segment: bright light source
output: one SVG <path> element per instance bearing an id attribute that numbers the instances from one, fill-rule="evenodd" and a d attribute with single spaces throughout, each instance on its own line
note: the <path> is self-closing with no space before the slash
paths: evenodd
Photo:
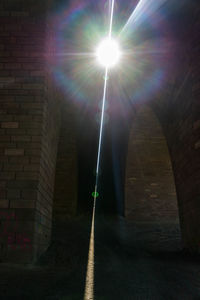
<path id="1" fill-rule="evenodd" d="M 117 64 L 121 55 L 118 44 L 117 43 L 115 40 L 108 38 L 104 40 L 103 40 L 99 46 L 96 53 L 99 63 L 105 67 L 108 68 L 112 67 Z"/>

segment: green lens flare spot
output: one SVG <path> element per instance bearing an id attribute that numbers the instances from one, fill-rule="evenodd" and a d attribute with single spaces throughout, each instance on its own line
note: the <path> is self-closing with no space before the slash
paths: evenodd
<path id="1" fill-rule="evenodd" d="M 95 199 L 96 198 L 99 196 L 99 193 L 97 192 L 93 192 L 92 195 Z"/>
<path id="2" fill-rule="evenodd" d="M 106 76 L 103 76 L 103 78 L 105 81 L 109 80 L 109 76 L 107 74 L 107 78 Z"/>

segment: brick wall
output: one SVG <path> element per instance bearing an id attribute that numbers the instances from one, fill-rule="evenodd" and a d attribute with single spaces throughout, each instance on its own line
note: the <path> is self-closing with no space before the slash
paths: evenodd
<path id="1" fill-rule="evenodd" d="M 126 217 L 134 221 L 141 222 L 178 222 L 178 213 L 176 193 L 172 168 L 169 154 L 165 138 L 163 134 L 162 129 L 155 115 L 149 106 L 143 104 L 137 111 L 133 118 L 130 135 L 128 153 L 126 167 L 126 190 L 125 211 Z"/>
<path id="2" fill-rule="evenodd" d="M 53 205 L 54 190 L 55 174 L 56 163 L 57 157 L 57 151 L 58 139 L 60 127 L 60 105 L 59 98 L 56 93 L 52 88 L 53 84 L 50 79 L 47 82 L 48 89 L 46 95 L 44 103 L 43 126 L 42 134 L 40 138 L 41 144 L 40 164 L 39 173 L 38 196 L 36 204 L 36 217 L 35 230 L 36 234 L 35 237 L 37 246 L 37 250 L 38 256 L 45 251 L 49 244 L 51 236 Z"/>
<path id="3" fill-rule="evenodd" d="M 1 105 L 0 112 L 0 218 L 1 225 L 0 230 L 0 256 L 2 261 L 31 261 L 47 247 L 50 237 L 54 173 L 58 130 L 56 118 L 58 117 L 55 101 L 46 70 L 45 54 L 46 50 L 46 7 L 47 1 L 17 1 L 6 0 L 1 2 L 0 7 L 0 98 Z"/>
<path id="4" fill-rule="evenodd" d="M 200 80 L 199 63 L 200 53 L 199 34 L 200 30 L 199 11 L 195 7 L 189 25 L 180 38 L 180 46 L 176 53 L 177 61 L 177 69 L 175 78 L 168 86 L 168 91 L 165 96 L 160 98 L 160 105 L 156 100 L 153 105 L 163 127 L 167 140 L 171 156 L 175 179 L 180 217 L 180 223 L 182 231 L 183 246 L 191 251 L 200 251 L 200 186 L 199 182 L 200 174 L 200 108 Z"/>

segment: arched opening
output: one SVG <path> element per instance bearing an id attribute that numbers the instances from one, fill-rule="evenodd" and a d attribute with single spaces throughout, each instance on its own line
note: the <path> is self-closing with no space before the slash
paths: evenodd
<path id="1" fill-rule="evenodd" d="M 137 110 L 135 117 L 132 123 L 130 134 L 126 170 L 126 180 L 125 184 L 126 188 L 125 195 L 125 218 L 138 222 L 147 223 L 145 222 L 160 223 L 174 223 L 179 224 L 177 201 L 174 179 L 169 152 L 168 151 L 167 143 L 158 120 L 149 106 L 145 105 Z"/>

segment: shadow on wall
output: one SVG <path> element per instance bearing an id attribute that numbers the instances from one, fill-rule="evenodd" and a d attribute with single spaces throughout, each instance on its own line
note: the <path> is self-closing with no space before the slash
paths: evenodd
<path id="1" fill-rule="evenodd" d="M 76 118 L 74 106 L 65 99 L 64 99 L 62 104 L 61 115 L 61 123 L 59 139 L 57 155 L 56 169 L 55 176 L 54 201 L 53 208 L 53 219 L 58 221 L 64 220 L 68 217 L 76 214 L 77 204 L 77 159 L 76 136 Z"/>
<path id="2" fill-rule="evenodd" d="M 145 105 L 138 110 L 132 123 L 132 127 L 130 133 L 126 170 L 125 195 L 125 214 L 127 218 L 139 222 L 179 222 L 176 192 L 170 157 L 168 150 L 167 144 L 158 120 L 149 106 Z"/>

